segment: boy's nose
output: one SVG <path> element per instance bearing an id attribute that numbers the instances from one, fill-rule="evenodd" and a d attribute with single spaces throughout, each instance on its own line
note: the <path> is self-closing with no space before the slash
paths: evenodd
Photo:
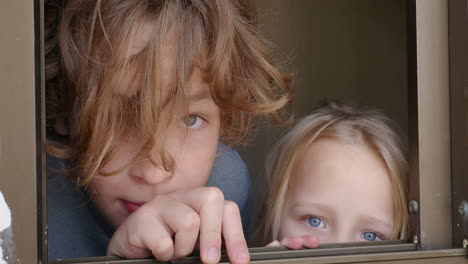
<path id="1" fill-rule="evenodd" d="M 147 159 L 136 163 L 135 163 L 130 170 L 130 175 L 136 183 L 145 183 L 151 185 L 159 184 L 166 181 L 172 177 L 172 171 L 167 171 L 161 166 L 154 164 Z"/>

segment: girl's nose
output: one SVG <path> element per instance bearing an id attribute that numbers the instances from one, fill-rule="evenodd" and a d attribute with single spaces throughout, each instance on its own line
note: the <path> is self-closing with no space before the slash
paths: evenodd
<path id="1" fill-rule="evenodd" d="M 331 243 L 343 243 L 352 242 L 356 242 L 357 240 L 351 232 L 337 232 L 335 235 L 334 241 Z"/>
<path id="2" fill-rule="evenodd" d="M 147 159 L 134 163 L 129 171 L 131 179 L 137 183 L 146 183 L 144 184 L 154 185 L 166 182 L 168 180 L 172 177 L 172 171 L 166 171 L 162 165 L 157 165 L 153 163 Z"/>

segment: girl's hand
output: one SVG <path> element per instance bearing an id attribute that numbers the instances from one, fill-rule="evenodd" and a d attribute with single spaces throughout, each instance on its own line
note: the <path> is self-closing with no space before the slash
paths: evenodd
<path id="1" fill-rule="evenodd" d="M 313 236 L 309 235 L 302 235 L 304 236 L 296 237 L 288 237 L 284 238 L 280 241 L 276 240 L 265 246 L 268 247 L 275 247 L 284 246 L 290 249 L 299 249 L 303 247 L 308 248 L 315 248 L 319 246 L 319 239 Z"/>
<path id="2" fill-rule="evenodd" d="M 232 263 L 248 263 L 250 259 L 242 227 L 241 218 L 238 206 L 233 202 L 224 200 L 224 196 L 218 188 L 210 187 L 203 187 L 183 192 L 177 192 L 165 195 L 159 195 L 149 202 L 143 205 L 122 223 L 112 237 L 107 250 L 107 254 L 133 259 L 153 256 L 160 261 L 167 261 L 181 258 L 190 254 L 194 249 L 199 238 L 200 257 L 204 263 L 218 263 L 220 259 L 220 250 L 223 237 L 229 258 Z"/>
<path id="3" fill-rule="evenodd" d="M 278 240 L 274 240 L 276 241 L 273 241 L 266 245 L 265 247 L 280 247 L 281 245 L 279 241 Z"/>

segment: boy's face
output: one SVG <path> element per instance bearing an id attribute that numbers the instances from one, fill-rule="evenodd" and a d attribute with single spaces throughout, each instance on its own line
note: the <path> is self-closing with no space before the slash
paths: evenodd
<path id="1" fill-rule="evenodd" d="M 204 186 L 211 170 L 216 153 L 220 128 L 220 114 L 219 109 L 211 98 L 208 85 L 203 79 L 200 71 L 195 70 L 188 83 L 188 105 L 189 115 L 179 114 L 177 110 L 168 110 L 167 114 L 177 115 L 176 122 L 168 128 L 167 135 L 165 139 L 165 149 L 175 162 L 175 166 L 171 172 L 165 171 L 161 166 L 155 166 L 147 159 L 135 162 L 124 170 L 112 176 L 105 176 L 95 175 L 91 183 L 93 201 L 99 210 L 110 223 L 117 227 L 134 211 L 144 203 L 149 201 L 158 195 Z M 110 172 L 120 168 L 128 163 L 142 147 L 143 139 L 134 135 L 124 142 L 121 142 L 115 156 L 104 166 L 103 171 Z M 173 76 L 169 73 L 175 70 L 172 60 L 175 50 L 170 34 L 162 48 L 163 81 L 163 88 L 173 81 L 167 76 Z M 147 34 L 151 34 L 150 27 L 143 27 L 135 43 L 133 52 L 137 53 L 143 49 L 149 38 Z M 162 163 L 157 150 L 151 150 L 151 154 L 154 161 Z M 117 87 L 116 92 L 125 91 L 125 87 Z"/>
<path id="2" fill-rule="evenodd" d="M 345 143 L 332 139 L 320 139 L 312 145 L 299 162 L 296 173 L 292 176 L 284 209 L 282 214 L 279 233 L 279 239 L 304 235 L 312 235 L 318 237 L 321 243 L 330 243 L 383 240 L 391 238 L 394 223 L 393 218 L 393 211 L 392 190 L 388 171 L 384 163 L 374 151 L 362 144 Z"/>

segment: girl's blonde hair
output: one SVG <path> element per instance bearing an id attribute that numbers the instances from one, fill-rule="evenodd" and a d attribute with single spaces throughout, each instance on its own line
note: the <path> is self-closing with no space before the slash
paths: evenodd
<path id="1" fill-rule="evenodd" d="M 221 136 L 228 144 L 243 142 L 255 116 L 270 114 L 279 122 L 286 120 L 280 111 L 291 99 L 291 76 L 282 72 L 272 63 L 266 43 L 255 30 L 250 0 L 47 0 L 46 5 L 46 88 L 48 125 L 52 128 L 57 120 L 64 120 L 70 133 L 67 137 L 49 143 L 48 149 L 51 154 L 73 160 L 74 168 L 69 175 L 76 176 L 79 184 L 86 186 L 95 175 L 111 159 L 121 141 L 131 134 L 135 134 L 144 139 L 144 145 L 132 161 L 149 157 L 148 152 L 155 147 L 159 151 L 162 165 L 167 171 L 174 167 L 172 159 L 165 150 L 163 138 L 169 125 L 176 118 L 174 114 L 163 115 L 163 111 L 170 112 L 180 108 L 187 112 L 186 84 L 195 69 L 201 69 L 205 81 L 209 84 L 211 97 L 220 109 L 221 117 Z M 177 40 L 177 53 L 174 58 L 176 70 L 172 77 L 175 82 L 163 96 L 161 80 L 161 47 L 169 33 L 175 33 Z M 130 51 L 139 29 L 149 23 L 153 25 L 152 35 L 147 46 L 140 53 L 130 56 Z M 115 84 L 128 83 L 126 90 L 133 93 L 122 95 L 115 92 Z M 115 174 L 131 163 L 107 175 Z"/>
<path id="2" fill-rule="evenodd" d="M 277 143 L 267 158 L 266 167 L 266 173 L 269 189 L 263 211 L 263 219 L 259 227 L 257 234 L 264 244 L 278 239 L 278 235 L 281 216 L 287 195 L 289 182 L 296 169 L 300 159 L 313 143 L 321 138 L 333 138 L 341 141 L 356 142 L 367 145 L 377 153 L 387 166 L 392 186 L 394 214 L 394 227 L 391 239 L 406 238 L 408 217 L 406 197 L 407 187 L 407 171 L 406 146 L 396 132 L 391 121 L 379 111 L 374 110 L 360 109 L 336 102 L 329 102 L 318 108 L 311 114 L 301 120 Z"/>

